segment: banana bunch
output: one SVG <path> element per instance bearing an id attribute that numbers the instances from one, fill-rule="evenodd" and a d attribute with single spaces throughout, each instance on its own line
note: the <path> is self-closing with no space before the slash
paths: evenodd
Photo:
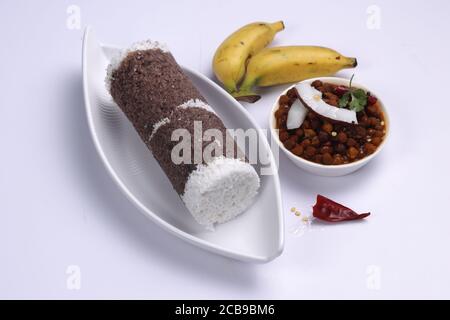
<path id="1" fill-rule="evenodd" d="M 213 69 L 216 76 L 228 92 L 238 100 L 253 102 L 259 100 L 260 96 L 253 91 L 254 87 L 263 87 L 301 81 L 310 78 L 332 75 L 342 69 L 356 67 L 357 63 L 356 59 L 344 56 L 332 49 L 316 46 L 289 46 L 265 48 L 273 39 L 276 33 L 284 29 L 283 21 L 279 21 L 271 24 L 260 22 L 247 25 L 238 30 L 228 37 L 218 48 L 213 58 Z"/>
<path id="2" fill-rule="evenodd" d="M 268 45 L 273 39 L 276 33 L 284 29 L 284 25 L 282 21 L 272 23 L 257 22 L 249 24 L 241 28 L 229 36 L 217 49 L 213 59 L 213 69 L 216 76 L 223 85 L 227 91 L 231 93 L 237 91 L 237 85 L 242 79 L 245 73 L 246 64 L 249 58 Z"/>

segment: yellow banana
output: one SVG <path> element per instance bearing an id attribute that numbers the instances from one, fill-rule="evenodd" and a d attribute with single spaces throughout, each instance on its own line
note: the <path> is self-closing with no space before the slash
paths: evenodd
<path id="1" fill-rule="evenodd" d="M 238 92 L 231 93 L 236 99 L 251 102 L 255 102 L 261 97 L 252 91 L 254 86 L 259 86 L 263 87 L 299 81 L 310 78 L 331 75 L 344 68 L 352 68 L 356 66 L 357 62 L 356 58 L 350 58 L 342 55 L 334 50 L 328 48 L 316 46 L 287 46 L 283 47 L 274 47 L 264 49 L 250 59 L 247 68 L 246 75 Z"/>
<path id="2" fill-rule="evenodd" d="M 236 31 L 227 38 L 217 49 L 213 59 L 213 70 L 216 76 L 228 92 L 232 92 L 237 91 L 237 85 L 242 79 L 245 72 L 245 68 L 248 58 L 258 52 L 269 44 L 273 39 L 276 33 L 284 29 L 284 25 L 282 21 L 272 23 L 256 22 L 247 25 Z"/>

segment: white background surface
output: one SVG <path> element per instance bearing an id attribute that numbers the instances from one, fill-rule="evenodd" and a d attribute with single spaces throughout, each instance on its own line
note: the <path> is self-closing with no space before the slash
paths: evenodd
<path id="1" fill-rule="evenodd" d="M 448 124 L 450 113 L 447 94 L 450 50 L 447 39 L 450 26 L 448 1 L 253 1 L 84 1 L 47 1 L 4 1 L 0 3 L 1 38 L 0 67 L 0 298 L 9 298 L 378 298 L 450 298 L 450 267 L 449 142 Z M 278 259 L 266 265 L 245 264 L 210 254 L 183 242 L 156 227 L 128 202 L 106 173 L 95 150 L 88 131 L 83 104 L 81 78 L 81 44 L 83 28 L 90 23 L 103 42 L 124 46 L 136 40 L 151 38 L 167 42 L 180 63 L 211 76 L 211 59 L 216 47 L 233 30 L 251 21 L 273 21 L 284 19 L 287 29 L 277 36 L 274 45 L 303 44 L 325 45 L 359 60 L 355 79 L 377 92 L 389 110 L 392 124 L 390 140 L 378 158 L 358 172 L 342 178 L 323 178 L 301 172 L 280 153 L 280 175 L 286 226 L 285 252 Z M 370 210 L 373 214 L 366 221 L 336 225 L 316 224 L 301 237 L 291 232 L 298 221 L 288 210 L 294 206 L 305 212 L 309 211 L 318 192 L 361 211 Z M 261 126 L 267 128 L 268 112 L 282 86 L 265 91 L 262 100 L 246 107 Z M 81 29 L 72 30 L 66 27 L 67 8 L 71 3 L 81 8 Z M 367 7 L 373 3 L 381 9 L 381 28 L 373 31 L 367 27 Z M 77 265 L 81 272 L 81 289 L 67 289 L 67 267 Z M 352 70 L 340 74 L 348 77 Z"/>

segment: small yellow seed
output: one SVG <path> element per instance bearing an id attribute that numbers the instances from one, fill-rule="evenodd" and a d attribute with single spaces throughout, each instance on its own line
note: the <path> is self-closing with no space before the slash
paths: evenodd
<path id="1" fill-rule="evenodd" d="M 293 206 L 290 210 L 291 212 L 295 212 L 296 210 L 295 206 L 294 208 Z"/>
<path id="2" fill-rule="evenodd" d="M 296 211 L 295 214 L 296 216 L 300 216 L 301 215 L 300 211 Z"/>

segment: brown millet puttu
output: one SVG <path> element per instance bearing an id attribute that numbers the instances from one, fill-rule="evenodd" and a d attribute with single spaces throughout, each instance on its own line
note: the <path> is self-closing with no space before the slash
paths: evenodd
<path id="1" fill-rule="evenodd" d="M 259 188 L 259 178 L 253 167 L 247 162 L 233 140 L 232 154 L 223 146 L 228 133 L 222 121 L 208 104 L 206 100 L 177 63 L 171 53 L 157 43 L 147 41 L 137 45 L 126 51 L 109 66 L 107 82 L 111 94 L 114 100 L 133 125 L 142 140 L 151 151 L 175 189 L 197 222 L 209 228 L 216 223 L 226 222 L 246 210 L 251 204 Z M 194 161 L 194 143 L 193 139 L 196 135 L 195 126 L 201 124 L 200 138 L 207 129 L 215 129 L 221 133 L 223 141 L 201 141 L 201 153 L 212 143 L 216 143 L 223 148 L 215 148 L 210 159 L 201 158 L 199 162 Z M 190 161 L 179 163 L 173 160 L 172 151 L 180 141 L 172 141 L 174 131 L 182 129 L 190 139 Z"/>

